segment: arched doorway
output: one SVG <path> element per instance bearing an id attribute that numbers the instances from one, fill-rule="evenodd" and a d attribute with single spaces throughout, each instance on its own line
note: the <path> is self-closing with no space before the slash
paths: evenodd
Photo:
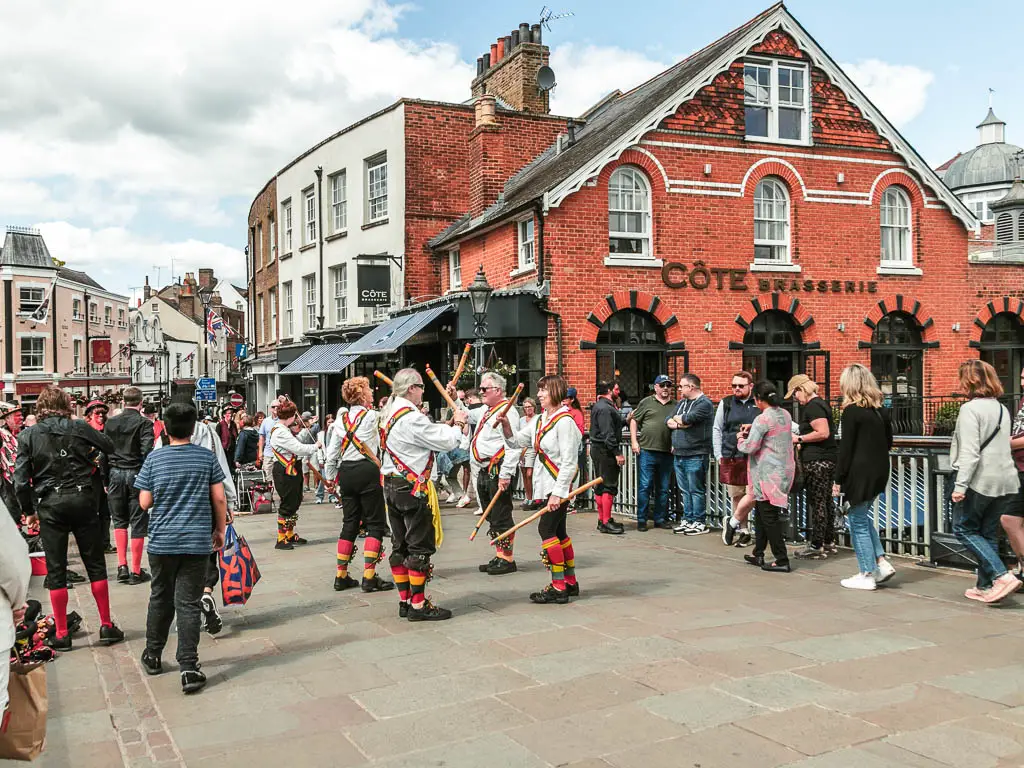
<path id="1" fill-rule="evenodd" d="M 982 331 L 980 345 L 980 358 L 994 367 L 1006 392 L 1019 394 L 1019 377 L 1024 361 L 1024 326 L 1017 315 L 1007 312 L 994 315 L 985 325 Z"/>
<path id="2" fill-rule="evenodd" d="M 790 377 L 802 372 L 801 358 L 804 348 L 801 330 L 790 313 L 779 310 L 767 310 L 757 315 L 745 331 L 743 342 L 743 368 L 754 376 L 755 382 L 764 379 L 772 381 L 783 394 Z"/>
<path id="3" fill-rule="evenodd" d="M 924 346 L 920 329 L 915 319 L 907 313 L 897 311 L 888 313 L 879 320 L 873 331 L 871 343 L 871 370 L 876 378 L 892 412 L 894 429 L 898 434 L 924 434 L 923 413 L 923 356 Z"/>
<path id="4" fill-rule="evenodd" d="M 623 391 L 634 406 L 643 397 L 651 393 L 654 379 L 660 373 L 666 373 L 666 358 L 668 351 L 663 327 L 652 315 L 638 310 L 626 309 L 614 312 L 602 326 L 597 335 L 597 381 L 617 379 Z"/>

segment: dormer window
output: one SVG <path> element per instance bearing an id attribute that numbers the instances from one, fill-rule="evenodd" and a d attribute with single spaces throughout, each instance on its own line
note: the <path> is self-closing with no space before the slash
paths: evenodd
<path id="1" fill-rule="evenodd" d="M 787 63 L 771 60 L 748 60 L 744 66 L 745 135 L 749 139 L 771 141 L 783 143 L 808 144 L 810 131 L 810 108 L 807 67 L 803 65 Z"/>

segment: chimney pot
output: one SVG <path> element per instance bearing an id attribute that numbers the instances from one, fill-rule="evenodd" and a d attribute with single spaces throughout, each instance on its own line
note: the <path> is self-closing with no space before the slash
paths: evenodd
<path id="1" fill-rule="evenodd" d="M 504 58 L 505 54 L 505 38 L 498 38 L 496 42 L 496 61 L 500 61 Z"/>
<path id="2" fill-rule="evenodd" d="M 532 43 L 537 44 L 542 44 L 542 29 L 540 24 L 535 24 L 531 26 L 531 35 Z"/>
<path id="3" fill-rule="evenodd" d="M 489 94 L 484 94 L 477 99 L 475 106 L 475 110 L 476 126 L 491 125 L 496 125 L 496 100 L 494 96 Z"/>
<path id="4" fill-rule="evenodd" d="M 530 25 L 527 23 L 521 23 L 519 26 L 519 39 L 521 43 L 527 43 L 531 42 L 531 38 Z"/>
<path id="5" fill-rule="evenodd" d="M 511 31 L 511 45 L 513 49 L 520 45 L 520 34 L 518 29 L 516 29 Z"/>
<path id="6" fill-rule="evenodd" d="M 504 51 L 506 57 L 511 55 L 512 50 L 513 46 L 512 44 L 511 35 L 507 35 L 503 38 L 504 42 Z"/>
<path id="7" fill-rule="evenodd" d="M 490 66 L 493 67 L 497 63 L 498 59 L 498 47 L 496 43 L 490 45 Z"/>

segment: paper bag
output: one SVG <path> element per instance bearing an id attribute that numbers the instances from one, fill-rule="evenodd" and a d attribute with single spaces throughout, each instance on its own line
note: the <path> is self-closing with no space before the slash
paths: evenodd
<path id="1" fill-rule="evenodd" d="M 6 731 L 0 735 L 0 759 L 9 759 L 27 761 L 33 760 L 42 752 L 45 740 L 48 704 L 46 670 L 41 666 L 12 664 L 8 688 L 9 702 L 9 717 Z"/>

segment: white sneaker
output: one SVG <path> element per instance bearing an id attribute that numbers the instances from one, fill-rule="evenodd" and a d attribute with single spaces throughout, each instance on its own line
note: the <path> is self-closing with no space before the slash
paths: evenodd
<path id="1" fill-rule="evenodd" d="M 855 576 L 841 580 L 841 586 L 850 589 L 872 591 L 876 589 L 876 580 L 874 576 L 870 574 L 859 573 Z"/>
<path id="2" fill-rule="evenodd" d="M 690 536 L 708 534 L 711 530 L 704 522 L 695 522 L 690 524 L 689 530 L 684 531 L 685 535 Z"/>
<path id="3" fill-rule="evenodd" d="M 456 504 L 457 508 L 463 508 L 467 506 L 470 502 L 470 497 L 467 495 L 463 495 Z"/>
<path id="4" fill-rule="evenodd" d="M 673 528 L 673 532 L 677 534 L 681 533 L 686 535 L 691 529 L 693 524 L 689 521 L 683 520 L 677 526 Z"/>
<path id="5" fill-rule="evenodd" d="M 883 558 L 878 564 L 873 574 L 876 584 L 880 584 L 884 583 L 893 577 L 895 573 L 895 569 L 887 559 Z"/>
<path id="6" fill-rule="evenodd" d="M 449 504 L 455 503 L 458 499 L 457 495 L 453 492 L 449 492 L 444 502 L 444 503 Z"/>
<path id="7" fill-rule="evenodd" d="M 474 512 L 474 516 L 482 516 L 484 511 L 484 510 L 478 507 Z"/>

